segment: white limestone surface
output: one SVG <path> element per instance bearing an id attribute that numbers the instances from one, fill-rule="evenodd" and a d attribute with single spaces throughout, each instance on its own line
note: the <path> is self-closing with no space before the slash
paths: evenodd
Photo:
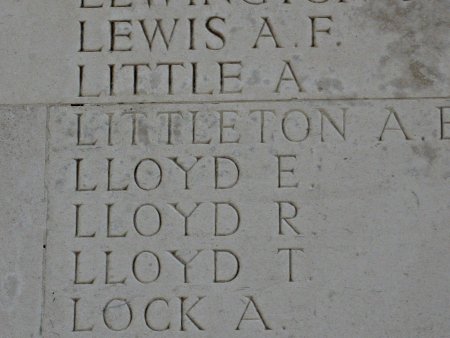
<path id="1" fill-rule="evenodd" d="M 0 336 L 5 338 L 28 337 L 41 337 L 41 318 L 43 299 L 42 287 L 43 263 L 43 248 L 46 219 L 46 205 L 44 183 L 46 120 L 46 107 L 22 107 L 0 106 L 0 113 L 0 223 Z"/>
<path id="2" fill-rule="evenodd" d="M 118 105 L 55 106 L 50 109 L 48 183 L 49 195 L 44 328 L 45 337 L 240 337 L 445 337 L 449 331 L 450 273 L 446 263 L 450 258 L 448 221 L 450 109 L 448 100 L 370 101 L 300 101 L 263 103 L 235 103 L 180 105 Z"/>
<path id="3" fill-rule="evenodd" d="M 448 337 L 450 332 L 449 159 L 450 125 L 449 0 L 39 0 L 1 0 L 0 13 L 0 338 L 115 337 L 211 338 Z"/>
<path id="4" fill-rule="evenodd" d="M 132 0 L 121 1 L 103 0 L 68 1 L 50 0 L 3 0 L 0 5 L 0 44 L 2 79 L 0 83 L 0 102 L 7 104 L 81 102 L 143 102 L 186 100 L 215 100 L 219 97 L 262 99 L 280 97 L 318 98 L 391 97 L 447 97 L 449 92 L 449 44 L 448 0 L 384 0 L 380 1 L 360 0 L 269 0 L 265 1 L 225 0 L 198 1 Z M 277 91 L 278 81 L 282 76 L 287 61 L 299 84 L 285 82 Z M 224 66 L 224 76 L 240 75 L 240 80 L 226 78 L 225 88 L 221 88 L 220 63 L 238 63 Z M 169 67 L 166 63 L 173 63 L 172 89 L 168 89 Z M 135 89 L 133 65 L 138 65 L 137 84 Z M 225 93 L 242 89 L 242 94 Z"/>

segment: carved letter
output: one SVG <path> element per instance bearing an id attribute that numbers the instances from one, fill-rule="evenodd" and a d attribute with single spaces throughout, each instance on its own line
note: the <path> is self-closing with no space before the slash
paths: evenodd
<path id="1" fill-rule="evenodd" d="M 229 157 L 214 157 L 215 161 L 215 189 L 229 189 L 233 187 L 238 183 L 240 176 L 240 170 L 237 162 Z M 221 175 L 222 173 L 224 174 L 231 170 L 231 167 L 235 173 L 233 179 L 233 175 L 228 175 L 228 182 L 226 181 L 227 177 L 225 175 Z M 229 167 L 228 171 L 224 169 L 222 171 L 220 167 L 227 162 L 233 166 Z"/>
<path id="2" fill-rule="evenodd" d="M 81 178 L 80 175 L 81 165 L 81 161 L 83 161 L 83 159 L 75 159 L 76 163 L 76 191 L 95 191 L 97 187 L 97 185 L 95 185 L 92 187 L 81 187 L 81 183 L 80 182 Z"/>
<path id="3" fill-rule="evenodd" d="M 77 145 L 82 146 L 88 146 L 86 145 L 92 146 L 96 144 L 97 143 L 97 139 L 90 141 L 82 141 L 81 138 L 82 138 L 81 123 L 82 116 L 85 115 L 82 113 L 77 113 Z"/>
<path id="4" fill-rule="evenodd" d="M 327 20 L 332 22 L 333 21 L 332 16 L 312 16 L 310 17 L 309 17 L 311 21 L 311 25 L 312 29 L 311 30 L 312 34 L 311 41 L 311 47 L 318 47 L 316 34 L 319 33 L 325 33 L 329 35 L 331 34 L 331 28 L 329 27 L 325 29 L 318 29 L 317 26 L 317 21 L 320 19 L 327 19 Z"/>
<path id="5" fill-rule="evenodd" d="M 162 224 L 162 220 L 161 213 L 157 207 L 151 204 L 147 203 L 140 206 L 136 209 L 134 215 L 133 220 L 133 224 L 135 229 L 139 234 L 140 235 L 144 237 L 151 237 L 157 234 L 161 230 Z M 155 230 L 152 232 L 148 233 L 144 233 L 138 225 L 138 213 L 145 207 L 146 207 L 154 210 L 154 214 L 158 219 L 157 225 Z M 149 219 L 149 217 L 148 217 L 144 219 Z"/>
<path id="6" fill-rule="evenodd" d="M 214 249 L 214 283 L 228 283 L 234 280 L 238 277 L 240 270 L 240 263 L 239 259 L 236 254 L 229 250 L 220 250 Z M 224 255 L 228 255 L 232 257 L 234 259 L 235 263 L 235 270 L 233 275 L 233 273 L 229 276 L 220 278 L 218 273 L 219 257 Z"/>
<path id="7" fill-rule="evenodd" d="M 96 279 L 95 277 L 89 280 L 85 281 L 80 281 L 78 276 L 79 272 L 79 257 L 81 253 L 80 251 L 76 251 L 74 252 L 73 252 L 75 256 L 75 269 L 74 284 L 77 285 L 81 285 L 92 284 L 94 283 Z"/>
<path id="8" fill-rule="evenodd" d="M 267 121 L 266 120 L 266 113 L 273 115 L 275 114 L 275 111 L 271 110 L 251 110 L 250 112 L 250 116 L 251 114 L 259 112 L 260 114 L 260 143 L 264 143 L 266 142 L 265 137 L 265 126 Z"/>
<path id="9" fill-rule="evenodd" d="M 189 264 L 199 255 L 202 250 L 197 250 L 196 254 L 192 256 L 189 260 L 186 260 L 178 255 L 177 252 L 179 251 L 169 251 L 170 254 L 179 262 L 183 265 L 184 271 L 184 283 L 189 283 L 188 272 Z"/>
<path id="10" fill-rule="evenodd" d="M 206 297 L 198 297 L 198 299 L 189 309 L 185 310 L 185 301 L 188 299 L 185 297 L 180 297 L 181 305 L 181 331 L 186 331 L 185 320 L 185 316 L 199 331 L 204 331 L 204 329 L 189 313 L 201 300 L 205 298 Z"/>
<path id="11" fill-rule="evenodd" d="M 240 330 L 241 323 L 245 320 L 246 321 L 260 321 L 263 325 L 265 330 L 271 330 L 271 329 L 268 325 L 263 317 L 261 310 L 260 310 L 252 296 L 245 297 L 248 299 L 248 302 L 236 329 L 236 330 Z M 256 316 L 250 317 L 248 316 L 247 311 L 249 310 L 250 306 L 252 306 L 254 310 Z"/>
<path id="12" fill-rule="evenodd" d="M 338 127 L 336 122 L 330 117 L 328 112 L 324 109 L 320 108 L 318 108 L 321 114 L 321 141 L 325 143 L 324 134 L 324 119 L 328 120 L 335 130 L 340 134 L 344 141 L 345 139 L 346 141 L 346 116 L 347 110 L 346 108 L 342 108 L 342 128 Z"/>
<path id="13" fill-rule="evenodd" d="M 192 211 L 185 212 L 183 209 L 179 208 L 179 203 L 175 203 L 177 204 L 170 204 L 174 209 L 176 211 L 184 218 L 184 220 L 185 236 L 189 236 L 188 225 L 188 220 L 190 216 L 194 213 L 201 204 L 202 203 L 194 203 L 194 207 L 190 210 Z"/>
<path id="14" fill-rule="evenodd" d="M 124 331 L 129 328 L 133 319 L 133 314 L 132 309 L 130 305 L 126 299 L 119 298 L 115 298 L 115 299 L 110 300 L 105 306 L 103 310 L 103 319 L 105 324 L 110 330 L 115 331 Z M 129 318 L 128 322 L 123 326 L 121 327 L 116 327 L 113 325 L 112 320 L 109 320 L 107 315 L 109 310 L 114 309 L 122 309 L 124 304 L 128 310 L 128 314 Z M 113 304 L 114 302 L 120 304 Z"/>
<path id="15" fill-rule="evenodd" d="M 133 265 L 132 270 L 133 274 L 137 281 L 138 281 L 143 284 L 148 284 L 157 281 L 160 275 L 161 269 L 161 265 L 159 257 L 157 255 L 150 251 L 142 251 L 135 256 L 133 260 Z M 145 280 L 138 275 L 138 270 L 137 268 L 138 264 L 137 264 L 139 259 L 143 254 L 147 254 L 151 256 L 156 263 L 157 268 L 156 269 L 155 277 L 152 279 Z M 153 267 L 153 264 L 149 263 L 143 266 L 149 266 Z"/>
<path id="16" fill-rule="evenodd" d="M 93 233 L 84 235 L 80 233 L 79 225 L 80 221 L 80 211 L 82 204 L 75 204 L 76 211 L 75 220 L 75 237 L 80 238 L 91 238 L 95 237 L 96 233 L 95 230 Z"/>
<path id="17" fill-rule="evenodd" d="M 294 71 L 290 61 L 284 61 L 284 67 L 281 74 L 275 90 L 276 93 L 280 93 L 282 82 L 286 81 L 289 82 L 294 81 L 297 87 L 299 92 L 302 92 L 303 90 L 301 86 L 300 82 L 297 76 Z"/>
<path id="18" fill-rule="evenodd" d="M 128 231 L 123 232 L 125 233 L 120 234 L 116 234 L 112 233 L 111 216 L 112 210 L 112 206 L 113 208 L 114 204 L 106 204 L 107 210 L 106 226 L 107 230 L 107 238 L 119 238 L 126 237 L 128 232 Z"/>
<path id="19" fill-rule="evenodd" d="M 411 139 L 407 133 L 396 111 L 392 108 L 387 108 L 390 113 L 387 118 L 385 123 L 381 134 L 379 138 L 379 142 L 384 140 L 384 135 L 385 131 L 401 131 L 403 134 L 406 140 L 411 140 Z M 388 127 L 388 125 L 392 116 L 393 116 L 396 123 L 398 127 Z"/>
<path id="20" fill-rule="evenodd" d="M 161 167 L 157 161 L 153 159 L 143 159 L 136 165 L 134 173 L 134 179 L 136 184 L 139 188 L 143 190 L 148 191 L 156 189 L 160 186 L 162 179 L 162 171 Z M 156 167 L 158 174 L 158 180 L 157 178 L 153 185 L 149 184 L 146 185 L 148 186 L 144 186 L 139 178 L 139 170 L 144 163 L 147 163 L 153 164 L 155 168 Z M 146 172 L 152 172 L 148 170 L 147 170 Z"/>
<path id="21" fill-rule="evenodd" d="M 286 113 L 282 120 L 282 134 L 287 140 L 291 142 L 295 142 L 299 143 L 307 139 L 310 133 L 310 119 L 308 115 L 302 111 L 298 110 L 291 110 Z M 295 113 L 305 118 L 304 119 L 306 124 L 304 133 L 302 136 L 301 130 L 297 131 L 298 136 L 291 135 L 291 129 L 288 124 L 288 123 Z M 290 125 L 296 127 L 302 124 L 297 120 L 296 122 Z"/>
<path id="22" fill-rule="evenodd" d="M 188 190 L 190 189 L 189 184 L 188 175 L 191 170 L 195 165 L 196 163 L 202 159 L 202 157 L 191 157 L 196 161 L 189 166 L 182 163 L 180 163 L 179 158 L 173 157 L 175 158 L 168 158 L 171 160 L 184 172 L 185 180 L 185 189 Z"/>
<path id="23" fill-rule="evenodd" d="M 446 110 L 450 110 L 450 107 L 438 107 L 440 110 L 440 120 L 441 136 L 441 140 L 443 140 L 450 139 L 450 136 L 447 135 L 445 131 L 445 126 L 450 124 L 450 121 L 444 117 L 446 116 L 444 115 Z"/>
<path id="24" fill-rule="evenodd" d="M 150 322 L 150 320 L 148 314 L 152 305 L 158 303 L 164 303 L 168 309 L 169 305 L 169 304 L 167 300 L 163 298 L 155 298 L 149 302 L 145 310 L 145 314 L 144 317 L 147 327 L 154 331 L 160 332 L 169 330 L 171 326 L 170 319 L 168 321 L 167 325 L 160 328 Z M 159 315 L 162 311 L 158 311 Z"/>
<path id="25" fill-rule="evenodd" d="M 226 123 L 225 118 L 225 113 L 229 113 L 233 115 L 233 118 L 237 118 L 237 112 L 235 111 L 219 111 L 220 121 L 220 143 L 238 143 L 240 139 L 240 136 L 238 132 L 234 129 L 235 127 L 235 122 Z M 226 141 L 225 136 L 227 134 L 223 133 L 227 130 L 229 131 L 229 135 L 233 135 L 234 133 L 234 138 L 231 138 L 227 140 Z"/>
<path id="26" fill-rule="evenodd" d="M 291 221 L 292 220 L 296 218 L 298 213 L 298 209 L 296 205 L 292 202 L 277 202 L 279 211 L 279 233 L 280 235 L 284 235 L 283 228 L 283 224 L 287 224 L 297 235 L 301 234 L 294 226 Z M 283 208 L 288 206 L 291 206 L 293 209 L 293 214 L 290 216 L 285 215 L 285 208 Z"/>
<path id="27" fill-rule="evenodd" d="M 121 280 L 117 281 L 114 281 L 110 279 L 110 273 L 109 275 L 110 265 L 110 256 L 112 252 L 110 251 L 105 251 L 106 258 L 105 267 L 105 284 L 109 285 L 120 284 L 125 284 L 127 278 L 126 277 Z"/>
<path id="28" fill-rule="evenodd" d="M 112 162 L 115 160 L 111 158 L 109 158 L 107 159 L 108 163 L 108 185 L 107 190 L 110 191 L 124 191 L 128 190 L 128 184 L 125 185 L 121 187 L 113 187 L 112 184 Z"/>
<path id="29" fill-rule="evenodd" d="M 232 203 L 220 202 L 213 202 L 213 203 L 215 207 L 214 219 L 215 227 L 215 236 L 229 236 L 235 234 L 238 230 L 240 226 L 240 215 L 237 207 L 231 204 Z M 219 207 L 221 207 L 227 207 L 233 211 L 236 217 L 236 222 L 234 228 L 230 230 L 227 232 L 219 232 L 219 211 L 224 209 Z M 226 220 L 229 221 L 231 218 L 229 214 L 227 214 Z"/>
<path id="30" fill-rule="evenodd" d="M 301 248 L 290 248 L 288 249 L 280 249 L 279 248 L 278 253 L 286 251 L 289 253 L 289 258 L 288 262 L 289 270 L 289 282 L 293 282 L 294 281 L 293 274 L 293 252 L 297 251 L 299 252 L 303 252 L 305 251 Z"/>
<path id="31" fill-rule="evenodd" d="M 74 308 L 73 323 L 73 327 L 72 331 L 75 332 L 85 332 L 92 331 L 94 327 L 94 325 L 91 326 L 87 328 L 80 328 L 78 324 L 77 316 L 78 310 L 77 312 L 78 307 L 78 303 L 80 300 L 80 298 L 72 298 L 72 299 L 74 303 Z"/>
<path id="32" fill-rule="evenodd" d="M 264 37 L 265 38 L 272 38 L 275 44 L 276 48 L 282 48 L 282 47 L 277 40 L 274 31 L 272 24 L 269 18 L 267 17 L 262 17 L 262 18 L 264 22 L 260 30 L 259 34 L 255 43 L 253 47 L 251 48 L 257 49 L 258 47 L 258 43 L 260 38 Z M 268 31 L 269 32 L 265 33 L 264 33 L 266 26 Z"/>
<path id="33" fill-rule="evenodd" d="M 300 185 L 299 184 L 298 182 L 294 183 L 284 183 L 283 177 L 282 175 L 283 173 L 287 173 L 291 174 L 291 177 L 294 176 L 294 170 L 293 166 L 286 168 L 283 165 L 283 159 L 292 159 L 296 160 L 297 156 L 295 155 L 277 155 L 278 163 L 278 187 L 281 188 L 296 188 Z"/>

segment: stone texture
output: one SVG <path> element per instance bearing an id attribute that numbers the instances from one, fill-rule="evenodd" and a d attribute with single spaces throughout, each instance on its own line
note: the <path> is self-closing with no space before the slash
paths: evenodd
<path id="1" fill-rule="evenodd" d="M 241 0 L 231 1 L 231 6 L 225 1 L 211 1 L 211 5 L 186 6 L 187 1 L 171 2 L 169 9 L 161 5 L 164 1 L 155 1 L 152 9 L 148 9 L 147 1 L 134 0 L 132 8 L 111 8 L 111 1 L 85 1 L 86 7 L 103 3 L 103 8 L 80 8 L 81 1 L 44 0 L 39 2 L 28 0 L 18 1 L 6 0 L 1 3 L 1 17 L 4 29 L 0 32 L 2 44 L 8 47 L 1 50 L 3 75 L 12 80 L 0 82 L 0 97 L 2 103 L 117 102 L 144 102 L 183 100 L 191 100 L 189 75 L 191 68 L 188 62 L 198 62 L 200 75 L 198 81 L 199 93 L 214 89 L 217 93 L 218 61 L 243 60 L 242 78 L 246 98 L 260 99 L 271 97 L 329 98 L 380 97 L 446 97 L 449 91 L 449 45 L 448 0 L 411 1 L 395 0 L 372 1 L 362 0 L 340 3 L 336 0 L 319 3 L 304 0 L 294 1 L 289 5 L 279 5 L 283 1 L 274 0 L 262 5 L 251 5 Z M 274 93 L 274 79 L 279 77 L 283 66 L 283 60 L 290 60 L 303 86 L 303 93 L 287 89 L 280 94 Z M 151 52 L 139 21 L 143 19 L 151 37 L 157 18 L 162 19 L 168 37 L 175 18 L 180 19 L 168 54 L 158 34 Z M 131 67 L 120 70 L 121 64 L 149 63 L 154 72 L 141 71 L 141 95 L 133 95 Z M 117 37 L 116 49 L 134 48 L 131 52 L 110 52 L 110 20 L 132 20 L 131 24 L 118 25 L 118 34 L 133 33 L 131 40 L 125 37 Z M 163 65 L 156 70 L 156 63 L 169 62 L 185 62 L 185 70 L 175 66 L 176 97 L 167 94 L 167 71 Z M 263 23 L 262 17 L 269 17 L 280 48 L 276 48 L 272 37 L 260 38 L 257 50 L 253 48 Z M 222 48 L 221 39 L 205 30 L 205 20 L 213 16 L 220 16 L 226 23 L 216 20 L 210 25 L 226 37 L 225 48 L 218 50 L 206 49 L 206 42 L 212 48 Z M 317 33 L 316 48 L 311 48 L 311 16 L 332 17 L 332 22 L 327 19 L 317 20 L 317 30 L 331 29 L 331 34 Z M 117 64 L 116 93 L 112 98 L 108 93 L 108 64 Z M 101 98 L 79 98 L 78 65 L 85 65 L 84 95 L 101 93 Z M 189 50 L 189 18 L 196 18 L 196 51 Z M 104 47 L 101 53 L 80 52 L 80 20 L 85 22 L 84 49 L 91 50 Z M 209 95 L 197 95 L 195 99 L 218 99 Z"/>
<path id="2" fill-rule="evenodd" d="M 1 106 L 0 111 L 0 153 L 1 163 L 0 186 L 0 219 L 0 320 L 1 336 L 6 338 L 25 337 L 40 337 L 40 333 L 42 298 L 42 270 L 43 246 L 46 218 L 46 208 L 44 182 L 46 115 L 46 107 L 13 107 Z"/>
<path id="3" fill-rule="evenodd" d="M 450 89 L 448 0 L 290 0 L 245 1 L 241 0 L 177 1 L 149 0 L 96 0 L 62 1 L 3 0 L 0 5 L 0 276 L 0 337 L 168 337 L 204 338 L 448 337 L 450 332 L 449 205 Z"/>
<path id="4" fill-rule="evenodd" d="M 447 218 L 448 140 L 442 140 L 440 107 L 449 105 L 449 100 L 352 102 L 351 101 L 230 104 L 53 107 L 50 114 L 49 213 L 45 328 L 49 337 L 72 336 L 74 304 L 77 298 L 77 329 L 93 329 L 88 332 L 75 332 L 73 336 L 120 337 L 124 335 L 140 337 L 156 334 L 145 322 L 146 307 L 153 299 L 162 299 L 151 306 L 146 318 L 151 327 L 161 329 L 171 322 L 168 332 L 157 333 L 164 337 L 255 337 L 445 337 L 448 331 L 449 283 L 450 276 L 445 262 L 449 259 Z M 214 236 L 214 202 L 228 202 L 240 212 L 240 228 L 231 236 Z M 214 283 L 214 250 L 231 250 L 241 261 L 239 277 L 228 283 Z M 217 156 L 235 161 L 241 170 L 237 184 L 229 189 L 215 189 L 214 160 Z M 233 233 L 237 215 L 229 208 L 219 209 L 218 234 Z M 236 270 L 232 256 L 219 254 L 218 279 L 230 279 Z M 231 185 L 235 180 L 234 166 L 223 161 L 218 168 L 219 187 Z M 203 332 L 185 316 L 183 325 L 180 313 L 181 297 L 186 297 L 185 310 L 204 297 L 190 313 Z M 172 251 L 188 261 L 198 250 L 202 250 L 192 262 L 185 277 L 182 266 L 173 256 Z M 208 145 L 192 144 L 192 111 L 200 111 L 196 117 L 196 142 L 212 141 Z M 273 110 L 274 114 L 267 114 L 263 136 L 258 111 L 262 109 Z M 220 116 L 217 111 L 237 111 L 237 115 L 225 113 L 222 143 L 220 141 Z M 199 205 L 188 219 L 187 237 L 183 219 L 174 206 L 189 214 L 195 207 Z M 195 162 L 188 176 L 188 190 L 183 171 L 172 161 L 173 157 L 187 169 Z M 173 116 L 169 141 L 167 112 L 181 110 L 182 116 Z M 264 323 L 258 316 L 246 297 L 253 297 Z M 76 204 L 80 205 L 78 238 L 76 234 Z M 78 188 L 96 191 L 76 191 L 77 163 L 80 159 Z M 289 264 L 287 248 L 293 248 L 291 274 Z M 279 205 L 283 201 L 281 215 L 289 219 L 279 224 Z M 106 203 L 112 205 L 109 221 L 109 239 Z M 75 286 L 75 253 L 78 253 L 77 282 Z M 133 271 L 133 260 L 142 251 L 152 251 L 139 256 Z M 444 122 L 450 114 L 450 109 L 443 109 Z M 345 110 L 345 141 L 342 135 Z M 443 124 L 445 138 L 449 127 Z M 128 327 L 130 308 L 133 315 Z M 244 320 L 236 331 L 244 312 Z"/>

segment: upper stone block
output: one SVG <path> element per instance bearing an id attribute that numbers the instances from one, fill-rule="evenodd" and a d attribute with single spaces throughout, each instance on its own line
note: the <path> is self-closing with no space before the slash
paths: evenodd
<path id="1" fill-rule="evenodd" d="M 381 1 L 353 0 L 225 0 L 197 1 L 133 0 L 21 1 L 3 0 L 1 6 L 0 54 L 2 61 L 2 77 L 0 81 L 0 101 L 7 104 L 43 103 L 155 102 L 178 101 L 255 100 L 281 98 L 365 98 L 446 97 L 450 90 L 448 1 L 385 0 Z"/>

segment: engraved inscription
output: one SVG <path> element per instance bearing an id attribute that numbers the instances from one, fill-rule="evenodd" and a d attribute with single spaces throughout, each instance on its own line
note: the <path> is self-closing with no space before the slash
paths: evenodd
<path id="1" fill-rule="evenodd" d="M 255 336 L 278 337 L 299 332 L 310 314 L 311 307 L 300 308 L 302 303 L 311 306 L 310 291 L 328 283 L 329 275 L 317 270 L 317 264 L 333 269 L 331 265 L 339 250 L 330 237 L 324 245 L 320 236 L 340 236 L 339 232 L 355 231 L 359 223 L 347 224 L 341 220 L 347 210 L 369 210 L 373 197 L 370 193 L 359 202 L 351 198 L 353 189 L 370 191 L 372 183 L 362 179 L 361 173 L 383 171 L 387 162 L 396 162 L 395 170 L 378 183 L 393 194 L 402 186 L 396 183 L 396 174 L 420 175 L 420 171 L 428 172 L 439 151 L 448 149 L 450 110 L 448 102 L 431 100 L 420 103 L 412 102 L 290 102 L 264 104 L 248 103 L 169 105 L 64 106 L 52 108 L 49 119 L 49 228 L 47 248 L 46 312 L 52 320 L 44 322 L 44 332 L 81 337 L 122 335 L 139 337 L 164 332 L 196 337 L 200 334 L 241 337 Z M 401 152 L 413 160 L 403 161 L 396 159 Z M 266 32 L 272 32 L 270 21 L 266 21 Z M 368 229 L 374 225 L 359 219 Z M 370 157 L 372 161 L 360 161 L 361 156 Z M 261 39 L 270 33 L 261 33 Z"/>

